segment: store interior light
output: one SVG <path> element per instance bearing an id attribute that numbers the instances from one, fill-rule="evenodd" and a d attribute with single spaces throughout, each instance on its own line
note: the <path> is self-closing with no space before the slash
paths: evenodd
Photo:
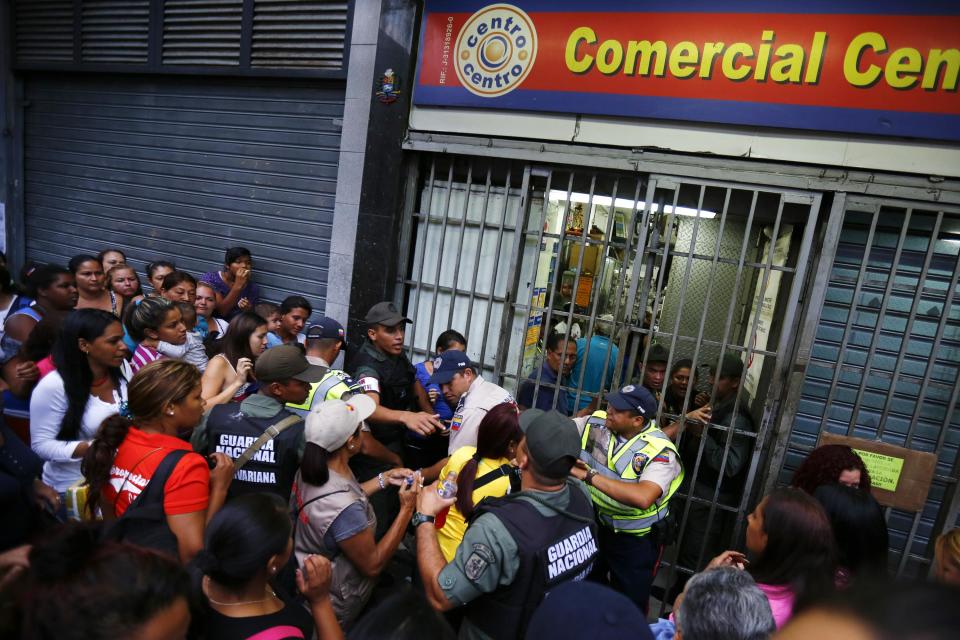
<path id="1" fill-rule="evenodd" d="M 716 212 L 685 207 L 666 204 L 663 212 L 668 215 L 672 212 L 676 215 L 691 217 L 700 217 L 706 219 L 712 219 L 716 217 Z M 591 202 L 589 194 L 578 192 L 569 192 L 558 190 L 550 190 L 549 199 L 555 202 L 562 202 L 567 200 L 569 195 L 569 202 L 588 204 Z M 647 204 L 643 201 L 635 201 L 618 197 L 615 202 L 615 208 L 631 210 L 635 208 L 641 211 L 645 210 Z M 608 207 L 614 202 L 610 196 L 595 195 L 592 197 L 592 204 Z M 652 212 L 657 212 L 660 208 L 656 202 L 651 205 Z"/>

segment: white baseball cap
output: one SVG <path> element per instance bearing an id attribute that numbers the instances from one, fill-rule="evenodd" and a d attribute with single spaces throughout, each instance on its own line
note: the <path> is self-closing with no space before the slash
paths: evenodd
<path id="1" fill-rule="evenodd" d="M 305 421 L 305 436 L 307 441 L 315 444 L 329 452 L 333 452 L 343 446 L 351 435 L 355 433 L 362 422 L 376 410 L 376 403 L 369 397 L 359 393 L 346 401 L 338 400 L 323 401 L 308 414 Z"/>

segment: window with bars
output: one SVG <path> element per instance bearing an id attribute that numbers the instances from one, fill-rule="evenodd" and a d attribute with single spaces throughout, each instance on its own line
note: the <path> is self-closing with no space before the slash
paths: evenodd
<path id="1" fill-rule="evenodd" d="M 406 336 L 413 361 L 429 357 L 437 334 L 451 327 L 466 335 L 468 356 L 482 365 L 484 375 L 511 390 L 533 384 L 532 407 L 546 393 L 552 406 L 559 394 L 567 395 L 568 407 L 587 408 L 596 399 L 602 409 L 604 390 L 628 383 L 645 384 L 657 391 L 661 426 L 677 422 L 686 480 L 671 509 L 682 526 L 681 539 L 668 555 L 667 579 L 694 571 L 739 536 L 753 486 L 780 403 L 780 395 L 799 322 L 796 311 L 809 260 L 821 194 L 738 184 L 579 168 L 553 167 L 467 157 L 423 156 L 416 181 L 418 188 L 403 240 L 402 287 L 398 298 L 414 321 Z M 576 341 L 578 364 L 555 385 L 543 384 L 543 343 L 549 331 L 561 331 L 566 342 Z M 741 363 L 743 371 L 732 394 L 712 383 L 718 361 L 725 356 Z M 715 421 L 692 428 L 681 416 L 702 403 L 716 407 Z M 669 374 L 682 360 L 689 360 L 690 385 L 673 385 Z M 707 437 L 719 444 L 722 454 L 710 460 L 703 454 Z M 666 362 L 652 366 L 653 344 L 667 352 Z M 736 475 L 736 486 L 720 479 Z"/>

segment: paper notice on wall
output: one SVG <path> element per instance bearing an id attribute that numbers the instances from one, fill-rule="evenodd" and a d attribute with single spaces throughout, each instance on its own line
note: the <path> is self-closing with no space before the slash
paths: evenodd
<path id="1" fill-rule="evenodd" d="M 767 350 L 770 333 L 779 292 L 782 273 L 778 271 L 772 271 L 768 274 L 766 289 L 763 288 L 764 273 L 762 269 L 757 273 L 756 291 L 747 327 L 752 329 L 757 315 L 756 330 L 752 336 L 748 334 L 747 347 L 756 350 Z M 751 398 L 755 398 L 763 366 L 764 356 L 753 353 L 745 364 L 746 374 L 742 385 Z M 784 225 L 781 229 L 780 234 L 773 246 L 772 266 L 786 266 L 792 235 L 793 225 Z M 771 244 L 768 240 L 774 231 L 769 226 L 763 229 L 767 240 L 761 263 L 768 262 Z"/>
<path id="2" fill-rule="evenodd" d="M 863 461 L 869 473 L 872 486 L 889 491 L 896 491 L 904 465 L 904 459 L 898 457 L 857 449 L 853 449 Z"/>

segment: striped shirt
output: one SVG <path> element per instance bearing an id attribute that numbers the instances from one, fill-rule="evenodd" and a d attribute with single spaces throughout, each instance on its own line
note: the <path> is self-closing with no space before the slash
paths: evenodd
<path id="1" fill-rule="evenodd" d="M 134 352 L 131 362 L 131 369 L 134 374 L 140 369 L 153 361 L 165 358 L 164 356 L 154 349 L 143 344 L 139 344 Z"/>

